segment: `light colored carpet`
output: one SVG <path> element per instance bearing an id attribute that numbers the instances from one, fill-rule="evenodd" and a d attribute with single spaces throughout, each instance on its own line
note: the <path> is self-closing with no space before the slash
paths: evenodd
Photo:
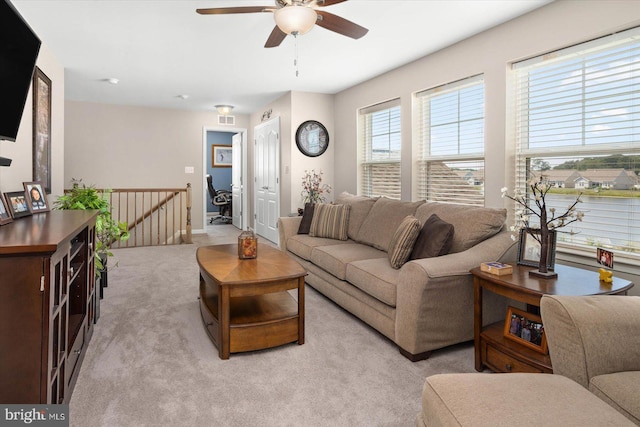
<path id="1" fill-rule="evenodd" d="M 95 328 L 70 404 L 70 426 L 408 426 L 412 425 L 421 405 L 421 395 L 424 379 L 431 374 L 446 372 L 473 372 L 473 345 L 466 344 L 435 352 L 429 360 L 413 363 L 401 356 L 393 343 L 308 286 L 306 290 L 306 329 L 304 345 L 291 344 L 268 350 L 231 355 L 229 360 L 220 360 L 216 349 L 205 332 L 198 308 L 198 270 L 195 254 L 197 247 L 203 245 L 235 242 L 240 231 L 230 225 L 209 226 L 209 234 L 195 236 L 193 245 L 122 249 L 114 251 L 118 267 L 110 271 L 109 284 L 101 305 L 101 316 Z"/>

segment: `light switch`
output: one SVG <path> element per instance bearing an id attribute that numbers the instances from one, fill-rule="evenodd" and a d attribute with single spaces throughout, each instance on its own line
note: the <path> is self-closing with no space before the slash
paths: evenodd
<path id="1" fill-rule="evenodd" d="M 193 174 L 194 172 L 194 167 L 190 166 L 186 166 L 185 169 L 185 174 Z"/>

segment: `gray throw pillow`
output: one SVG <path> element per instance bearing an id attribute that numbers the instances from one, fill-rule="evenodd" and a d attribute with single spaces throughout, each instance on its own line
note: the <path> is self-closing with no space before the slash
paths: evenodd
<path id="1" fill-rule="evenodd" d="M 299 227 L 297 234 L 309 234 L 310 228 L 314 213 L 315 204 L 311 203 L 306 203 L 304 208 L 304 212 Z"/>
<path id="2" fill-rule="evenodd" d="M 409 258 L 410 260 L 440 256 L 448 254 L 452 246 L 454 233 L 454 226 L 442 220 L 436 214 L 432 214 L 425 222 L 413 247 L 413 250 Z"/>

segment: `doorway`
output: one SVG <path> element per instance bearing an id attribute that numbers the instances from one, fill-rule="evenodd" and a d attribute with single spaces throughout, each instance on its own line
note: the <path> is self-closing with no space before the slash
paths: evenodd
<path id="1" fill-rule="evenodd" d="M 226 190 L 232 192 L 232 206 L 231 213 L 233 225 L 240 229 L 246 229 L 249 224 L 247 216 L 247 195 L 245 183 L 247 182 L 247 152 L 246 148 L 247 134 L 246 129 L 224 128 L 210 128 L 204 127 L 203 132 L 203 230 L 206 230 L 210 218 L 218 208 L 213 207 L 204 176 L 208 174 L 212 176 L 213 184 L 216 190 Z M 214 162 L 213 155 L 227 146 L 232 150 L 231 163 L 223 162 Z M 215 223 L 224 223 L 220 220 Z"/>

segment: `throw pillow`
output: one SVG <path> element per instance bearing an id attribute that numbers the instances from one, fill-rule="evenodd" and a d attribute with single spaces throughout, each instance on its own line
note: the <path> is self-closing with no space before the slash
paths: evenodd
<path id="1" fill-rule="evenodd" d="M 411 215 L 404 218 L 393 235 L 388 250 L 388 257 L 392 267 L 398 269 L 408 260 L 415 242 L 420 232 L 420 221 Z"/>
<path id="2" fill-rule="evenodd" d="M 454 231 L 454 226 L 444 221 L 436 214 L 432 214 L 425 222 L 418 236 L 410 256 L 410 260 L 417 259 L 435 257 L 445 255 L 450 251 L 453 241 Z"/>
<path id="3" fill-rule="evenodd" d="M 313 203 L 306 203 L 304 208 L 304 212 L 299 227 L 297 234 L 309 234 L 310 229 L 312 220 L 314 214 L 315 204 Z"/>
<path id="4" fill-rule="evenodd" d="M 322 237 L 341 240 L 347 240 L 347 235 L 350 205 L 316 204 L 310 228 L 309 235 L 313 237 Z"/>

